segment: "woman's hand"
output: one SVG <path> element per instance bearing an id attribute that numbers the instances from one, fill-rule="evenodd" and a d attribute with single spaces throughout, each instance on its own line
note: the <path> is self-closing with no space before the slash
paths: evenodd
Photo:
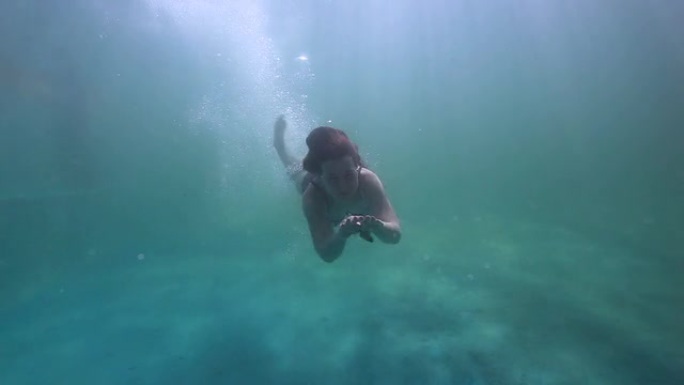
<path id="1" fill-rule="evenodd" d="M 284 115 L 279 115 L 274 125 L 274 132 L 278 135 L 282 135 L 284 132 L 287 126 L 286 119 L 285 121 Z"/>
<path id="2" fill-rule="evenodd" d="M 371 233 L 372 233 L 379 229 L 383 227 L 383 222 L 379 219 L 376 217 L 368 215 L 361 217 L 363 218 L 361 222 L 361 227 L 360 231 L 367 231 Z"/>
<path id="3" fill-rule="evenodd" d="M 351 215 L 344 218 L 340 224 L 338 230 L 338 234 L 346 238 L 361 231 L 364 220 L 364 216 L 357 216 Z"/>
<path id="4" fill-rule="evenodd" d="M 364 231 L 368 233 L 372 233 L 378 229 L 382 228 L 383 224 L 381 220 L 373 216 L 365 215 L 367 216 L 361 216 L 351 215 L 344 218 L 340 224 L 337 232 L 344 237 L 347 238 L 352 235 Z"/>

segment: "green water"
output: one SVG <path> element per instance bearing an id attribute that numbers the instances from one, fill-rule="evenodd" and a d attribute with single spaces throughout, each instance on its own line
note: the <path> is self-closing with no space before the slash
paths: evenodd
<path id="1" fill-rule="evenodd" d="M 0 9 L 0 384 L 456 384 L 473 385 L 602 384 L 684 384 L 684 289 L 680 278 L 684 263 L 684 130 L 684 6 L 676 2 L 622 1 L 319 1 L 94 1 L 48 2 L 7 0 Z M 402 222 L 403 238 L 398 246 L 352 241 L 339 261 L 327 265 L 314 254 L 296 191 L 288 181 L 271 146 L 272 124 L 281 112 L 289 119 L 287 143 L 302 157 L 307 131 L 322 123 L 345 129 L 359 146 L 365 161 L 381 178 Z"/>

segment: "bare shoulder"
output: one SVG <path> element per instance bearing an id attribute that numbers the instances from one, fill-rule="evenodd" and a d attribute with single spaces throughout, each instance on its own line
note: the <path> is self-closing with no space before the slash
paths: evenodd
<path id="1" fill-rule="evenodd" d="M 368 191 L 369 190 L 380 190 L 380 191 L 384 190 L 383 185 L 378 175 L 372 171 L 366 168 L 361 168 L 359 175 L 359 180 L 360 184 L 364 190 Z"/>
<path id="2" fill-rule="evenodd" d="M 385 201 L 388 199 L 382 182 L 377 174 L 372 171 L 365 168 L 362 168 L 359 175 L 359 185 L 363 195 L 374 205 L 384 205 Z"/>
<path id="3" fill-rule="evenodd" d="M 359 181 L 364 195 L 369 205 L 369 209 L 371 214 L 383 220 L 398 223 L 398 219 L 381 181 L 377 174 L 370 170 L 363 168 L 360 173 Z"/>

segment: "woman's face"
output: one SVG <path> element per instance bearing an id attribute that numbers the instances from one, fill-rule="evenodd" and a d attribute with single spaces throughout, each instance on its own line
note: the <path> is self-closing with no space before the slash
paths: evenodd
<path id="1" fill-rule="evenodd" d="M 354 196 L 359 186 L 359 167 L 356 165 L 351 156 L 346 156 L 339 159 L 326 161 L 321 164 L 321 178 L 326 192 L 336 199 L 345 200 Z"/>

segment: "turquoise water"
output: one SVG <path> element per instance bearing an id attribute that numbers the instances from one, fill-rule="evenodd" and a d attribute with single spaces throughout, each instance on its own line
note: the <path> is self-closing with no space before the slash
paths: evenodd
<path id="1" fill-rule="evenodd" d="M 75 1 L 68 2 L 3 1 L 0 9 L 0 384 L 456 384 L 470 385 L 613 384 L 684 384 L 684 293 L 680 276 L 684 265 L 684 151 L 684 26 L 684 6 L 676 2 L 618 1 L 332 1 Z M 313 252 L 297 195 L 271 147 L 273 122 L 280 112 L 289 120 L 287 141 L 297 155 L 304 155 L 304 138 L 311 128 L 325 123 L 345 129 L 358 144 L 367 163 L 379 174 L 403 223 L 403 242 L 393 246 L 352 241 L 339 261 L 324 264 Z"/>

